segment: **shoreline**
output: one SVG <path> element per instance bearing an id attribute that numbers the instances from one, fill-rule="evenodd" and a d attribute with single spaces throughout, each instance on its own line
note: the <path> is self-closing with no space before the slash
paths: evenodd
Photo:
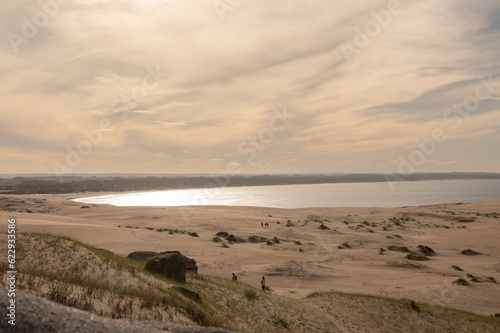
<path id="1" fill-rule="evenodd" d="M 481 183 L 491 184 L 491 180 L 438 180 L 446 185 L 435 190 L 442 192 L 438 195 L 425 195 L 433 190 L 432 185 L 422 191 L 420 184 L 434 184 L 437 180 L 412 181 L 411 185 L 406 182 L 394 182 L 392 186 L 408 186 L 397 189 L 381 187 L 378 182 L 303 184 L 277 185 L 235 186 L 205 188 L 193 188 L 158 190 L 115 192 L 99 192 L 75 193 L 71 199 L 77 202 L 88 204 L 110 204 L 117 207 L 161 207 L 198 206 L 231 206 L 281 208 L 348 207 L 356 208 L 371 207 L 400 208 L 427 205 L 478 202 L 489 200 L 500 200 L 500 193 L 489 185 L 484 185 Z M 468 182 L 476 183 L 472 190 L 468 190 Z M 137 196 L 133 203 L 128 199 L 132 196 Z M 255 192 L 259 190 L 263 191 L 258 196 Z M 479 188 L 484 187 L 486 195 Z M 321 187 L 325 185 L 331 187 Z"/>

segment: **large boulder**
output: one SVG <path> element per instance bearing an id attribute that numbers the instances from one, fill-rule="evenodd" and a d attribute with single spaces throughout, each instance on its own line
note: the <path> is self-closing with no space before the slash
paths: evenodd
<path id="1" fill-rule="evenodd" d="M 195 260 L 187 257 L 183 255 L 178 251 L 163 251 L 165 252 L 161 252 L 161 254 L 165 254 L 176 253 L 181 254 L 183 259 L 186 266 L 186 270 L 189 272 L 193 272 L 197 274 L 198 270 L 197 264 Z"/>
<path id="2" fill-rule="evenodd" d="M 159 255 L 159 253 L 158 252 L 150 251 L 135 251 L 131 253 L 126 257 L 128 258 L 142 261 L 146 261 L 152 257 Z"/>
<path id="3" fill-rule="evenodd" d="M 180 253 L 167 253 L 155 256 L 151 258 L 146 261 L 145 269 L 151 272 L 161 275 L 179 282 L 186 282 L 186 266 L 183 257 Z"/>
<path id="4" fill-rule="evenodd" d="M 127 258 L 134 259 L 142 261 L 146 261 L 153 257 L 157 256 L 161 254 L 165 254 L 176 253 L 182 255 L 182 257 L 186 266 L 186 270 L 189 272 L 198 273 L 198 269 L 196 261 L 183 255 L 178 251 L 165 251 L 160 253 L 153 251 L 134 251 L 127 256 Z"/>

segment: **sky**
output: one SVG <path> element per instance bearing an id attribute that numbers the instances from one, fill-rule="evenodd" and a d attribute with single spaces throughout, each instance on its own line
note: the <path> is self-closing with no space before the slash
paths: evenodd
<path id="1" fill-rule="evenodd" d="M 499 1 L 431 0 L 314 0 L 72 0 L 6 0 L 0 2 L 0 173 L 233 173 L 440 172 L 500 172 L 500 5 Z"/>

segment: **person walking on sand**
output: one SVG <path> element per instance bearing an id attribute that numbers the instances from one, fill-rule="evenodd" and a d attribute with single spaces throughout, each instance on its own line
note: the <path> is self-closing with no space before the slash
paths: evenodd
<path id="1" fill-rule="evenodd" d="M 237 275 L 236 277 L 235 273 L 232 273 L 232 280 L 235 281 L 237 280 Z"/>
<path id="2" fill-rule="evenodd" d="M 261 280 L 261 283 L 262 291 L 265 291 L 265 287 L 266 281 L 265 277 L 263 276 Z"/>

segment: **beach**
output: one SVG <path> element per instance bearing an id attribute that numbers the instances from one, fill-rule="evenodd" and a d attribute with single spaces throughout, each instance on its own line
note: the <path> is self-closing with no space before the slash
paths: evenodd
<path id="1" fill-rule="evenodd" d="M 260 277 L 265 276 L 272 293 L 296 299 L 301 299 L 316 291 L 336 291 L 402 298 L 488 315 L 500 312 L 500 262 L 500 201 L 432 205 L 428 206 L 396 208 L 317 208 L 283 209 L 254 207 L 204 206 L 176 207 L 117 207 L 109 205 L 87 205 L 71 201 L 76 195 L 42 195 L 20 196 L 10 195 L 0 199 L 0 228 L 7 230 L 8 219 L 16 218 L 17 232 L 47 233 L 66 236 L 125 257 L 133 251 L 178 251 L 197 262 L 200 274 L 230 278 L 233 271 L 241 281 L 259 288 Z M 434 252 L 413 260 L 407 258 L 409 254 L 423 254 L 420 245 Z M 459 286 L 453 282 L 461 278 L 471 282 L 469 287 Z M 475 251 L 477 255 L 461 254 L 468 249 Z M 225 233 L 235 236 L 226 240 Z"/>

